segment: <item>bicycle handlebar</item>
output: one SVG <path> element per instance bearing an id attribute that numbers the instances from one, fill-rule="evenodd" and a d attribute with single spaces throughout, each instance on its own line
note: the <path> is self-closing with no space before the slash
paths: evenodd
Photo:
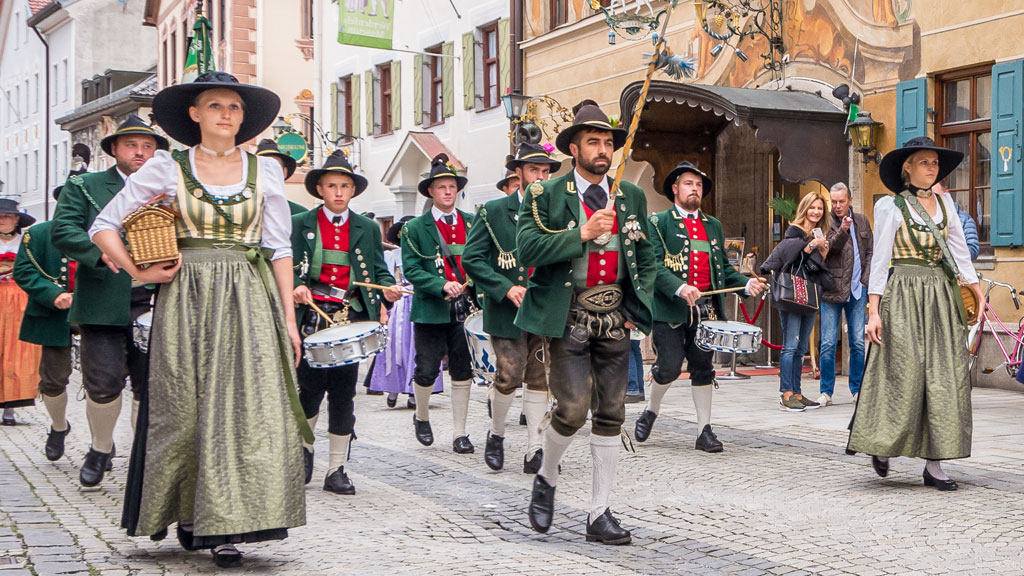
<path id="1" fill-rule="evenodd" d="M 996 281 L 982 277 L 982 275 L 978 274 L 979 281 L 987 283 L 989 286 L 986 292 L 986 301 L 988 300 L 988 296 L 992 288 L 996 286 L 1008 289 L 1015 307 L 1015 309 L 1020 309 L 1020 304 L 1018 298 L 1018 293 L 1013 285 Z"/>

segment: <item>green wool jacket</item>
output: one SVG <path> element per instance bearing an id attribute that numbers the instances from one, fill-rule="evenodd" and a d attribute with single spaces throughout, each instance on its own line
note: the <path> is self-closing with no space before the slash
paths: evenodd
<path id="1" fill-rule="evenodd" d="M 54 307 L 54 301 L 60 294 L 68 292 L 69 278 L 69 260 L 54 247 L 51 241 L 52 220 L 35 225 L 24 233 L 23 240 L 14 264 L 13 277 L 18 286 L 28 294 L 28 302 L 24 314 L 19 335 L 20 340 L 38 345 L 54 347 L 70 347 L 70 327 L 68 321 L 68 310 L 61 310 Z"/>
<path id="2" fill-rule="evenodd" d="M 443 289 L 446 282 L 444 265 L 438 266 L 437 259 L 440 255 L 439 234 L 431 212 L 427 213 L 406 222 L 402 229 L 401 241 L 404 278 L 413 284 L 414 292 L 410 318 L 413 323 L 434 324 L 445 324 L 451 322 L 449 301 L 445 300 Z M 458 210 L 467 226 L 467 241 L 472 232 L 473 218 L 471 214 Z"/>
<path id="3" fill-rule="evenodd" d="M 349 233 L 350 282 L 354 281 L 391 286 L 395 284 L 395 280 L 388 270 L 383 259 L 382 237 L 379 226 L 373 221 L 350 210 L 348 219 Z M 320 278 L 320 269 L 314 264 L 320 259 L 315 256 L 322 245 L 319 236 L 318 216 L 320 212 L 319 207 L 308 211 L 292 216 L 292 234 L 291 238 L 295 268 L 294 286 L 310 286 Z M 379 308 L 383 300 L 378 290 L 358 287 L 363 304 L 367 305 L 369 318 L 375 321 L 379 319 Z"/>
<path id="4" fill-rule="evenodd" d="M 484 311 L 484 332 L 497 337 L 513 339 L 521 337 L 521 330 L 515 326 L 514 321 L 518 308 L 505 297 L 513 286 L 527 286 L 527 268 L 517 260 L 511 269 L 503 269 L 497 264 L 500 250 L 516 254 L 516 227 L 519 217 L 520 200 L 517 193 L 493 200 L 481 207 L 474 220 L 476 224 L 471 230 L 463 258 L 463 267 L 477 288 L 482 294 L 482 307 Z M 495 245 L 495 238 L 500 247 Z"/>
<path id="5" fill-rule="evenodd" d="M 582 223 L 580 201 L 575 188 L 574 170 L 564 175 L 541 183 L 543 192 L 535 196 L 528 186 L 520 211 L 517 229 L 518 257 L 522 265 L 536 268 L 528 283 L 528 290 L 515 319 L 515 325 L 529 332 L 551 337 L 563 337 L 574 290 L 571 275 L 572 260 L 585 255 L 585 245 L 581 239 L 580 227 Z M 615 201 L 620 249 L 620 270 L 627 278 L 622 284 L 624 295 L 623 306 L 629 319 L 644 333 L 649 333 L 652 326 L 652 303 L 656 270 L 648 223 L 646 198 L 642 189 L 628 182 L 622 182 L 620 189 L 622 193 Z M 553 234 L 539 228 L 534 215 L 534 205 L 539 219 Z"/>
<path id="6" fill-rule="evenodd" d="M 657 276 L 654 303 L 654 319 L 661 322 L 690 324 L 690 310 L 684 299 L 676 297 L 676 291 L 684 284 L 689 283 L 691 238 L 678 211 L 674 206 L 666 210 L 649 216 L 657 266 Z M 749 278 L 739 272 L 729 263 L 725 250 L 725 242 L 721 222 L 701 211 L 700 215 L 710 244 L 711 290 L 746 286 Z M 670 254 L 680 254 L 684 263 L 684 271 L 675 271 L 665 265 L 666 250 Z M 726 319 L 724 302 L 725 294 L 712 295 L 712 301 L 719 319 Z"/>
<path id="7" fill-rule="evenodd" d="M 98 214 L 123 187 L 124 183 L 115 166 L 105 171 L 71 176 L 63 187 L 53 218 L 52 241 L 58 250 L 79 263 L 77 268 L 74 300 L 68 317 L 69 323 L 78 324 L 122 326 L 131 325 L 130 304 L 132 277 L 124 271 L 115 274 L 101 261 L 102 252 L 90 239 L 87 232 Z"/>

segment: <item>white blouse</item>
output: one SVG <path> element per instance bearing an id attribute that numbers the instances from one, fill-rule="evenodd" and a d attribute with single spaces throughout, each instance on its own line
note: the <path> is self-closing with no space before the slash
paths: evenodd
<path id="1" fill-rule="evenodd" d="M 869 289 L 869 294 L 883 295 L 889 275 L 888 271 L 891 262 L 896 233 L 902 226 L 904 219 L 901 210 L 895 205 L 894 196 L 886 196 L 877 201 L 874 208 L 874 240 Z M 961 223 L 954 202 L 949 194 L 940 194 L 936 196 L 945 204 L 948 232 L 947 243 L 948 249 L 964 280 L 970 285 L 978 282 L 977 274 L 972 263 Z M 912 219 L 919 224 L 924 224 L 925 220 L 908 205 Z M 936 214 L 931 218 L 934 223 L 942 222 L 942 210 L 936 205 Z"/>
<path id="2" fill-rule="evenodd" d="M 161 204 L 171 205 L 176 195 L 179 165 L 167 151 L 157 151 L 154 156 L 126 180 L 124 188 L 107 204 L 97 217 L 88 233 L 91 238 L 101 230 L 113 230 L 121 233 L 123 219 L 140 207 L 161 194 L 166 195 Z M 292 256 L 290 212 L 284 190 L 284 175 L 280 164 L 274 157 L 258 157 L 259 167 L 259 184 L 264 196 L 264 204 L 261 246 L 274 251 L 273 260 Z M 231 196 L 241 191 L 247 179 L 248 162 L 243 160 L 241 179 L 237 184 L 224 186 L 203 185 L 211 195 L 219 197 Z M 195 147 L 189 150 L 189 162 L 195 175 Z"/>

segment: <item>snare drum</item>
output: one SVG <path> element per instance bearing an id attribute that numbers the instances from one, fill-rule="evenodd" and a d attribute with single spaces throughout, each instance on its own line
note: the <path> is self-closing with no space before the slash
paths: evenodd
<path id="1" fill-rule="evenodd" d="M 149 311 L 139 316 L 136 320 L 133 326 L 133 338 L 135 346 L 143 353 L 148 353 L 148 349 L 153 317 L 153 312 Z"/>
<path id="2" fill-rule="evenodd" d="M 488 383 L 493 383 L 496 372 L 496 359 L 489 335 L 483 331 L 483 311 L 477 311 L 466 318 L 464 324 L 474 375 Z"/>
<path id="3" fill-rule="evenodd" d="M 81 336 L 78 334 L 71 334 L 71 365 L 73 370 L 81 372 Z"/>
<path id="4" fill-rule="evenodd" d="M 304 357 L 311 368 L 325 368 L 338 367 L 356 363 L 375 355 L 384 349 L 387 343 L 387 328 L 377 322 L 366 321 L 335 326 L 316 332 L 304 340 Z"/>
<path id="5" fill-rule="evenodd" d="M 762 332 L 760 327 L 740 322 L 730 321 L 702 321 L 698 327 L 696 339 L 696 345 L 703 350 L 719 352 L 747 354 L 751 354 L 759 350 L 761 343 L 761 336 Z"/>

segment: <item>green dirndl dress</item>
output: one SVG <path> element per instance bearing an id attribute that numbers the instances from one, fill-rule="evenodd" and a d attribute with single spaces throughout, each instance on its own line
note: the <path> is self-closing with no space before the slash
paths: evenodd
<path id="1" fill-rule="evenodd" d="M 851 427 L 848 451 L 886 457 L 903 456 L 938 460 L 970 457 L 972 435 L 971 398 L 967 367 L 966 330 L 958 308 L 959 293 L 954 291 L 941 249 L 928 227 L 912 220 L 904 207 L 904 222 L 896 234 L 893 250 L 893 267 L 881 301 L 882 345 L 871 344 L 864 377 Z M 935 225 L 945 237 L 949 237 L 945 202 L 939 201 L 944 219 Z"/>

